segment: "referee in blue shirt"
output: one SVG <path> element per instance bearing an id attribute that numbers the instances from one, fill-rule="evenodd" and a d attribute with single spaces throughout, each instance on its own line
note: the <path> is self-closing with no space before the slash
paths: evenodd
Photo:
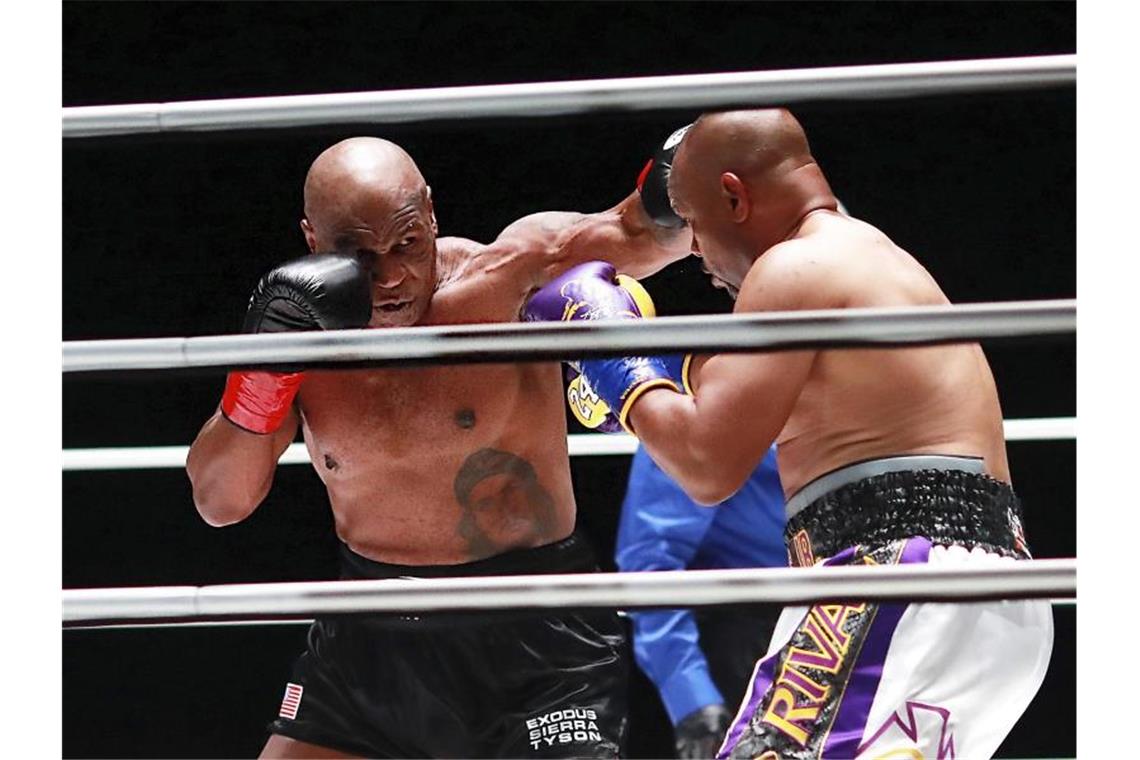
<path id="1" fill-rule="evenodd" d="M 642 571 L 783 566 L 788 563 L 783 539 L 784 501 L 773 447 L 738 493 L 714 508 L 697 505 L 661 470 L 641 447 L 634 456 L 617 536 L 615 558 L 619 571 Z M 679 758 L 713 758 L 740 702 L 756 660 L 764 655 L 779 611 L 779 606 L 737 606 L 725 608 L 702 608 L 632 612 L 634 654 L 641 669 L 656 686 L 673 727 Z"/>

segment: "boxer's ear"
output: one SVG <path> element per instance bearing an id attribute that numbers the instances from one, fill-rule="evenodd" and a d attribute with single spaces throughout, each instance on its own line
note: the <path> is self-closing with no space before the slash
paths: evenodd
<path id="1" fill-rule="evenodd" d="M 430 217 L 433 234 L 438 235 L 438 225 L 434 211 L 434 205 L 430 186 L 425 185 L 425 191 L 427 207 Z"/>
<path id="2" fill-rule="evenodd" d="M 307 218 L 302 218 L 300 225 L 306 241 L 311 253 L 316 253 L 316 234 Z"/>
<path id="3" fill-rule="evenodd" d="M 720 187 L 722 199 L 728 204 L 730 219 L 739 224 L 747 220 L 750 215 L 751 207 L 749 192 L 746 186 L 736 174 L 731 172 L 723 172 L 720 178 Z"/>

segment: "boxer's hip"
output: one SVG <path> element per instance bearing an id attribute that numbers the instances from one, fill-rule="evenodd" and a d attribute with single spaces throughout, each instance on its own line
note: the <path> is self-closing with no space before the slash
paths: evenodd
<path id="1" fill-rule="evenodd" d="M 576 532 L 564 539 L 536 547 L 512 550 L 471 562 L 445 565 L 404 565 L 379 562 L 355 553 L 345 543 L 340 546 L 340 576 L 342 580 L 416 579 L 597 572 L 599 568 L 595 554 L 589 542 Z M 415 612 L 369 615 L 335 616 L 340 619 L 371 627 L 423 629 L 433 627 L 451 627 L 468 628 L 520 619 L 536 619 L 536 613 L 523 610 L 489 610 L 485 612 L 460 612 L 444 611 L 424 613 Z"/>
<path id="2" fill-rule="evenodd" d="M 881 458 L 857 463 L 832 471 L 810 482 L 787 500 L 785 537 L 791 565 L 809 566 L 856 546 L 869 547 L 882 546 L 914 536 L 927 537 L 934 545 L 976 547 L 995 554 L 1022 559 L 1030 557 L 1022 528 L 1020 501 L 1010 486 L 985 474 L 981 459 L 958 456 L 924 455 Z"/>
<path id="3" fill-rule="evenodd" d="M 510 550 L 490 557 L 466 563 L 439 565 L 401 565 L 375 561 L 354 552 L 345 544 L 340 545 L 341 579 L 431 578 L 586 572 L 597 571 L 596 557 L 589 543 L 579 533 L 573 533 L 565 539 L 536 547 Z"/>

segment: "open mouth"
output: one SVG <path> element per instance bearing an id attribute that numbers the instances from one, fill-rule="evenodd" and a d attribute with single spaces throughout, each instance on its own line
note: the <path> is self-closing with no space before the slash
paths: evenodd
<path id="1" fill-rule="evenodd" d="M 395 301 L 389 301 L 373 304 L 373 311 L 380 314 L 385 314 L 389 315 L 396 314 L 408 307 L 412 304 L 412 299 L 403 299 Z"/>
<path id="2" fill-rule="evenodd" d="M 376 327 L 408 326 L 414 322 L 416 316 L 415 303 L 413 298 L 404 298 L 397 300 L 390 300 L 373 303 L 371 326 Z"/>

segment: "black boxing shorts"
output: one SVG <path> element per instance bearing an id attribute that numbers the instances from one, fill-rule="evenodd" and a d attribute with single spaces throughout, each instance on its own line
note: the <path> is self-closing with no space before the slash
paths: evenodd
<path id="1" fill-rule="evenodd" d="M 411 616 L 356 615 L 320 617 L 309 629 L 307 648 L 294 665 L 277 719 L 269 725 L 270 732 L 305 742 L 367 757 L 419 757 L 612 758 L 620 755 L 626 729 L 628 656 L 623 626 L 614 611 L 543 613 L 436 613 Z M 341 547 L 342 578 L 359 579 L 593 572 L 598 569 L 592 552 L 583 539 L 574 534 L 565 540 L 537 548 L 513 551 L 467 564 L 446 566 L 399 566 L 372 561 Z"/>

